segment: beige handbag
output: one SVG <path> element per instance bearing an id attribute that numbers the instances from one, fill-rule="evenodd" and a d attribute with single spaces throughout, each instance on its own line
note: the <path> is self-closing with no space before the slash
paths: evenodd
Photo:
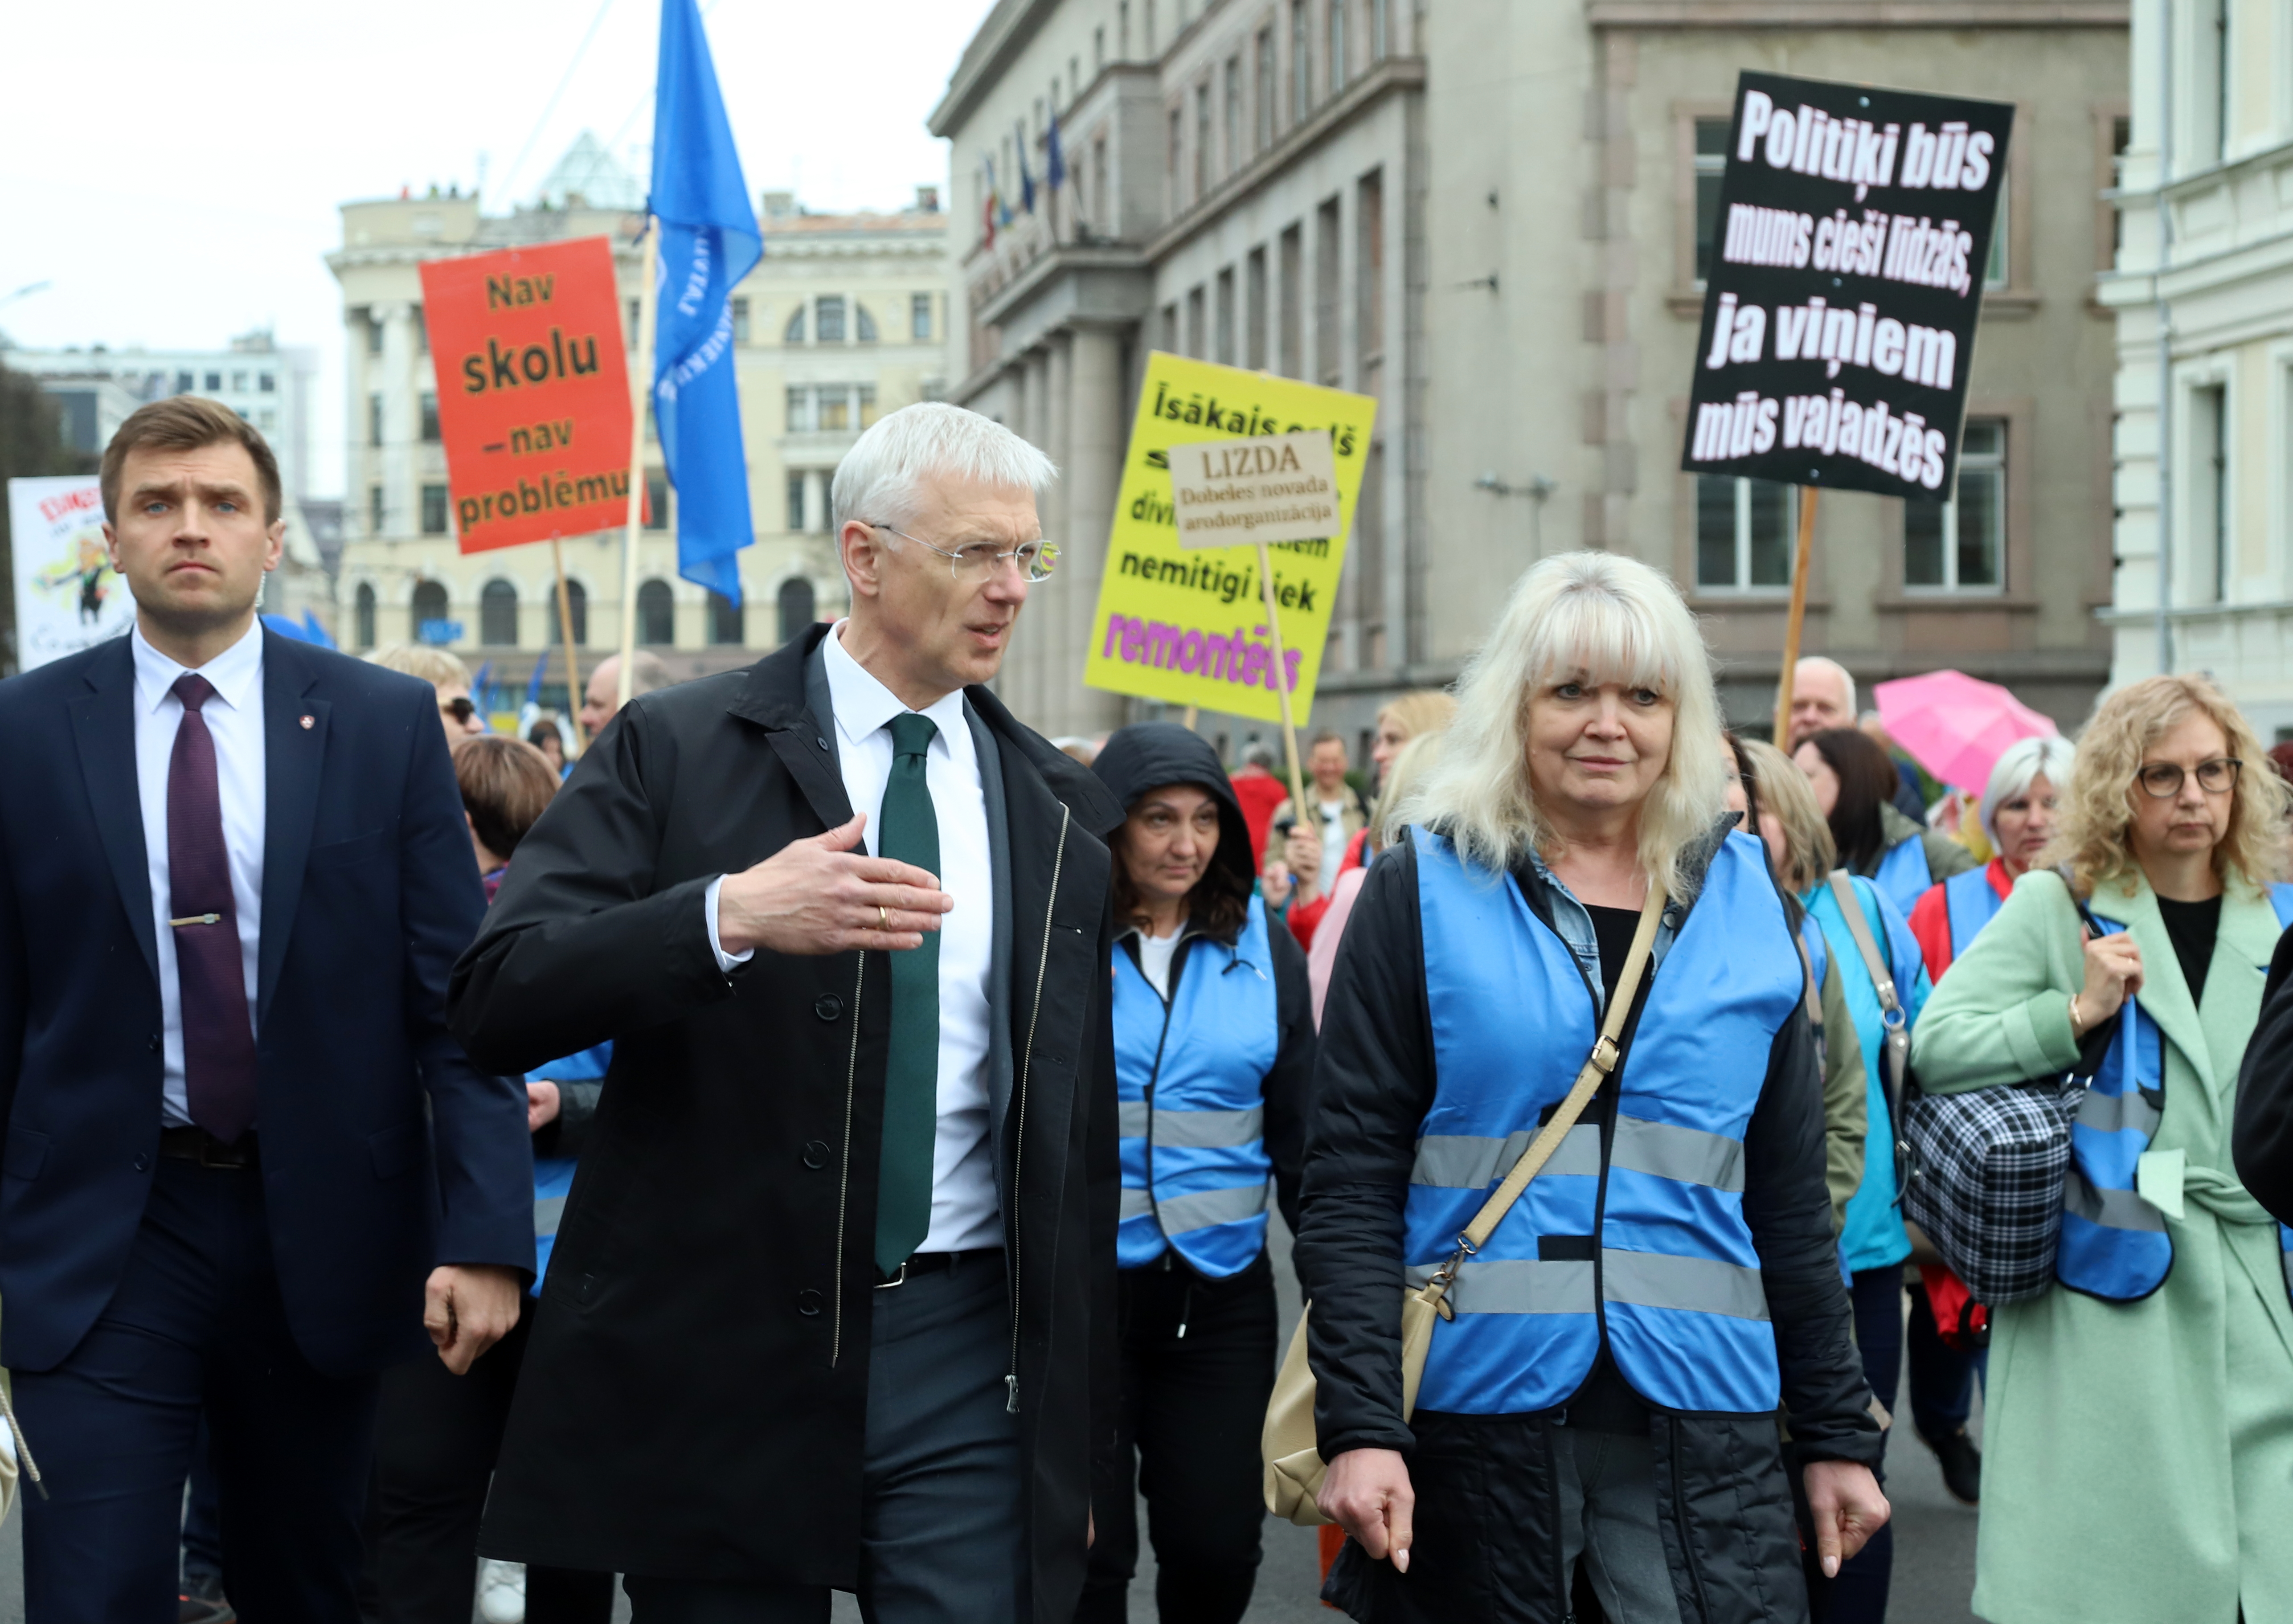
<path id="1" fill-rule="evenodd" d="M 1666 898 L 1662 885 L 1652 882 L 1597 1041 L 1568 1095 L 1458 1238 L 1458 1249 L 1423 1286 L 1405 1290 L 1402 1309 L 1403 1418 L 1413 1416 L 1437 1317 L 1454 1319 L 1445 1297 L 1464 1260 L 1479 1250 L 1572 1127 L 1617 1062 L 1619 1033 L 1638 992 Z M 1307 1355 L 1309 1306 L 1300 1320 L 1276 1384 L 1262 1432 L 1263 1492 L 1269 1512 L 1300 1527 L 1329 1523 L 1316 1502 L 1327 1468 L 1318 1451 L 1315 1416 L 1316 1383 Z"/>

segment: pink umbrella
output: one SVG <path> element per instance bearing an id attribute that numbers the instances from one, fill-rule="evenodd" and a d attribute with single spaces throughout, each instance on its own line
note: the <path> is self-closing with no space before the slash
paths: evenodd
<path id="1" fill-rule="evenodd" d="M 1882 724 L 1895 742 L 1940 782 L 1981 793 L 1998 756 L 2011 745 L 2023 738 L 2055 735 L 2059 731 L 2053 720 L 2022 703 L 2006 688 L 1949 669 L 1876 684 L 1875 690 Z"/>

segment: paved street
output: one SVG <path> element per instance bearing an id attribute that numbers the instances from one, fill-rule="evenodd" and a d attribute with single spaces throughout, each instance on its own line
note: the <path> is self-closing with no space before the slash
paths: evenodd
<path id="1" fill-rule="evenodd" d="M 1973 1587 L 1976 1514 L 1947 1497 L 1932 1456 L 1904 1433 L 1890 1456 L 1897 1543 L 1891 1618 L 1892 1624 L 1973 1624 L 1967 1602 Z M 1334 1616 L 1316 1600 L 1318 1580 L 1315 1531 L 1268 1521 L 1265 1562 L 1249 1624 L 1304 1624 Z M 22 1624 L 20 1518 L 12 1513 L 0 1536 L 0 1624 Z M 1294 1280 L 1288 1264 L 1289 1238 L 1277 1216 L 1271 1227 L 1283 1299 L 1284 1346 L 1299 1310 Z M 1142 1550 L 1142 1570 L 1130 1594 L 1132 1624 L 1155 1624 L 1151 1555 Z M 833 1616 L 838 1624 L 855 1624 L 861 1615 L 852 1598 L 839 1595 Z M 628 1618 L 625 1598 L 617 1609 L 617 1620 Z"/>

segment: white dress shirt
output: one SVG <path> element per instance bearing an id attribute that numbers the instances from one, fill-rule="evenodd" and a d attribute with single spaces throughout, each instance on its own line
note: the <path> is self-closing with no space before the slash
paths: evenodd
<path id="1" fill-rule="evenodd" d="M 938 727 L 926 755 L 925 773 L 939 829 L 939 885 L 955 902 L 941 924 L 938 969 L 940 1030 L 936 1087 L 937 1113 L 930 1225 L 919 1251 L 943 1252 L 1001 1246 L 1002 1237 L 989 1143 L 990 1115 L 986 1071 L 989 1052 L 993 887 L 990 842 L 980 764 L 960 690 L 922 710 Z M 842 649 L 840 621 L 824 642 L 823 660 L 839 739 L 839 764 L 850 806 L 868 818 L 863 839 L 868 852 L 877 854 L 880 804 L 895 756 L 889 723 L 909 707 Z M 720 967 L 728 971 L 751 956 L 726 953 L 717 933 L 719 877 L 706 891 L 706 924 Z"/>
<path id="2" fill-rule="evenodd" d="M 202 709 L 215 751 L 219 803 L 230 869 L 250 1026 L 254 1024 L 257 990 L 261 903 L 266 821 L 266 752 L 263 690 L 263 635 L 259 621 L 239 642 L 198 670 L 216 691 Z M 138 626 L 129 633 L 134 671 L 134 745 L 138 792 L 153 914 L 163 1018 L 163 1124 L 189 1127 L 182 1002 L 173 930 L 167 810 L 171 756 L 185 710 L 171 689 L 188 668 L 150 646 Z"/>

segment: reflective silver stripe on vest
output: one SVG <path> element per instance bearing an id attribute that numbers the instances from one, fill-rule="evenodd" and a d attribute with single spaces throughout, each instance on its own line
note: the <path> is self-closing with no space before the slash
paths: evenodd
<path id="1" fill-rule="evenodd" d="M 1141 1100 L 1122 1100 L 1118 1103 L 1118 1133 L 1120 1137 L 1130 1138 L 1144 1137 L 1148 1130 L 1151 1110 L 1146 1101 Z"/>
<path id="2" fill-rule="evenodd" d="M 1127 1222 L 1135 1218 L 1153 1215 L 1154 1204 L 1151 1194 L 1147 1190 L 1125 1187 L 1122 1190 L 1119 1221 Z"/>
<path id="3" fill-rule="evenodd" d="M 1759 1270 L 1710 1259 L 1607 1248 L 1602 1253 L 1604 1297 L 1608 1302 L 1655 1308 L 1684 1310 L 1750 1320 L 1768 1320 L 1769 1314 Z"/>
<path id="4" fill-rule="evenodd" d="M 1263 1110 L 1262 1106 L 1236 1111 L 1157 1111 L 1153 1113 L 1153 1137 L 1156 1148 L 1228 1148 L 1246 1145 L 1263 1137 Z"/>
<path id="5" fill-rule="evenodd" d="M 2137 1091 L 2123 1095 L 2111 1095 L 2088 1090 L 2083 1096 L 2075 1119 L 2080 1124 L 2100 1132 L 2138 1131 L 2147 1137 L 2154 1137 L 2161 1120 L 2161 1112 Z"/>
<path id="6" fill-rule="evenodd" d="M 1593 1264 L 1588 1261 L 1548 1261 L 1527 1259 L 1469 1259 L 1463 1264 L 1446 1299 L 1457 1313 L 1591 1313 L 1593 1310 Z M 1412 1289 L 1422 1286 L 1438 1269 L 1438 1264 L 1409 1267 L 1406 1279 Z"/>
<path id="7" fill-rule="evenodd" d="M 534 1233 L 538 1237 L 555 1234 L 561 1225 L 567 1198 L 563 1195 L 547 1198 L 537 1198 L 533 1204 Z"/>
<path id="8" fill-rule="evenodd" d="M 2140 1197 L 2135 1190 L 2098 1188 L 2073 1163 L 2065 1180 L 2063 1209 L 2103 1227 L 2131 1231 L 2163 1232 L 2166 1228 L 2165 1215 Z"/>
<path id="9" fill-rule="evenodd" d="M 1741 1142 L 1719 1134 L 1619 1114 L 1616 1119 L 1611 1159 L 1612 1167 L 1738 1193 L 1744 1189 L 1744 1147 Z"/>
<path id="10" fill-rule="evenodd" d="M 1266 1208 L 1266 1184 L 1261 1183 L 1208 1191 L 1162 1200 L 1155 1205 L 1162 1228 L 1168 1236 L 1256 1216 Z"/>
<path id="11" fill-rule="evenodd" d="M 1492 1185 L 1518 1161 L 1534 1137 L 1534 1130 L 1522 1130 L 1503 1137 L 1455 1135 L 1428 1135 L 1420 1138 L 1410 1180 L 1413 1184 L 1446 1188 L 1480 1189 Z M 1599 1127 L 1592 1124 L 1581 1124 L 1570 1129 L 1539 1175 L 1598 1176 L 1600 1169 Z"/>

